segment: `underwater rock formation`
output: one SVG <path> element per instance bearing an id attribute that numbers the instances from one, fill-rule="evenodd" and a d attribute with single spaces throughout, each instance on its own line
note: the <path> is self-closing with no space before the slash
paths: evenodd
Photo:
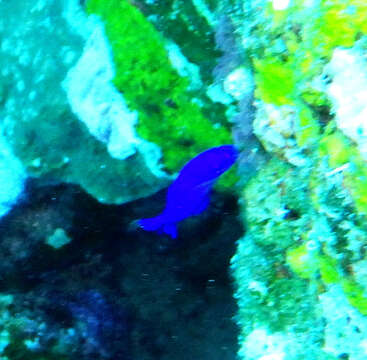
<path id="1" fill-rule="evenodd" d="M 233 75 L 227 83 L 228 95 L 221 82 L 224 78 L 212 74 L 222 53 L 215 48 L 216 16 L 211 16 L 212 7 L 196 1 L 181 1 L 169 5 L 171 14 L 178 11 L 180 19 L 175 20 L 169 15 L 156 22 L 138 1 L 48 1 L 22 2 L 11 0 L 7 2 L 0 1 L 0 128 L 4 145 L 0 150 L 0 173 L 4 181 L 0 195 L 0 216 L 12 211 L 1 219 L 0 252 L 0 357 L 5 360 L 33 359 L 64 360 L 97 358 L 123 360 L 132 358 L 147 359 L 191 358 L 232 359 L 236 351 L 236 326 L 231 320 L 234 307 L 227 271 L 229 259 L 234 250 L 234 240 L 243 232 L 238 221 L 232 185 L 237 181 L 234 168 L 230 170 L 219 184 L 229 195 L 218 194 L 214 188 L 212 207 L 200 218 L 191 219 L 180 225 L 181 244 L 128 229 L 128 223 L 142 215 L 154 208 L 154 200 L 147 198 L 137 205 L 134 200 L 148 197 L 167 186 L 181 166 L 202 151 L 214 146 L 232 143 L 230 119 L 234 113 L 239 92 L 232 93 L 233 83 L 242 78 Z M 223 58 L 223 77 L 231 69 Z M 231 206 L 223 206 L 224 199 L 230 198 Z M 212 346 L 212 337 L 217 339 L 218 348 Z M 179 24 L 174 35 L 166 35 Z M 211 333 L 204 333 L 210 323 Z M 180 33 L 183 28 L 189 39 Z"/>
<path id="2" fill-rule="evenodd" d="M 239 305 L 238 323 L 241 329 L 239 356 L 242 360 L 278 359 L 339 359 L 360 360 L 366 357 L 365 343 L 367 319 L 365 251 L 367 205 L 366 188 L 367 164 L 363 153 L 366 145 L 363 116 L 365 112 L 366 74 L 365 62 L 367 29 L 362 19 L 366 16 L 367 7 L 356 0 L 347 4 L 336 1 L 295 3 L 271 1 L 248 1 L 242 13 L 247 20 L 239 30 L 245 51 L 251 54 L 255 83 L 255 116 L 253 124 L 255 134 L 271 157 L 270 161 L 260 169 L 244 188 L 241 200 L 247 232 L 238 242 L 238 247 L 231 266 L 236 285 L 235 297 Z M 242 19 L 238 13 L 233 18 Z"/>
<path id="3" fill-rule="evenodd" d="M 77 184 L 100 201 L 107 203 L 122 203 L 154 193 L 167 184 L 169 178 L 161 170 L 158 162 L 160 155 L 158 147 L 138 138 L 134 130 L 136 114 L 127 110 L 121 94 L 116 91 L 111 83 L 113 65 L 104 51 L 109 47 L 102 33 L 101 24 L 88 18 L 77 1 L 71 0 L 66 2 L 57 1 L 52 3 L 41 1 L 21 5 L 14 1 L 0 4 L 1 60 L 2 78 L 1 115 L 4 138 L 15 155 L 21 162 L 28 176 L 38 177 L 45 182 L 67 182 Z M 74 75 L 79 63 L 87 68 L 83 73 L 83 82 Z"/>
<path id="4" fill-rule="evenodd" d="M 228 124 L 225 118 L 218 118 L 213 110 L 213 102 L 206 112 L 204 103 L 210 102 L 208 98 L 200 94 L 203 90 L 192 91 L 193 82 L 201 82 L 199 78 L 191 82 L 187 76 L 196 72 L 187 70 L 192 68 L 191 59 L 185 60 L 184 52 L 170 40 L 165 40 L 162 36 L 144 16 L 145 15 L 127 0 L 120 1 L 114 0 L 105 1 L 97 0 L 88 0 L 86 6 L 88 13 L 99 16 L 104 24 L 107 37 L 110 41 L 116 72 L 113 82 L 117 89 L 123 94 L 130 109 L 137 111 L 138 119 L 137 131 L 141 137 L 160 146 L 163 156 L 163 163 L 168 172 L 176 172 L 191 158 L 210 147 L 232 142 Z"/>
<path id="5" fill-rule="evenodd" d="M 0 214 L 3 218 L 0 248 L 0 354 L 4 359 L 37 358 L 64 360 L 83 357 L 165 359 L 174 354 L 196 358 L 204 352 L 209 359 L 233 358 L 234 350 L 226 348 L 230 317 L 223 309 L 229 303 L 227 286 L 215 285 L 226 278 L 232 238 L 237 237 L 237 248 L 230 265 L 238 311 L 235 319 L 240 332 L 237 356 L 243 360 L 361 360 L 367 358 L 367 260 L 366 256 L 367 176 L 366 98 L 367 90 L 367 6 L 359 0 L 348 1 L 226 0 L 219 1 L 183 0 L 164 1 L 140 0 L 37 1 L 33 2 L 0 1 L 0 128 L 1 132 L 0 173 L 3 182 L 0 194 Z M 182 165 L 206 149 L 233 142 L 240 153 L 236 167 L 223 176 L 208 212 L 179 224 L 181 239 L 174 244 L 156 234 L 126 230 L 131 221 L 159 210 L 160 190 L 168 185 Z M 220 207 L 221 189 L 239 198 L 244 231 L 235 225 L 236 210 Z M 114 330 L 123 334 L 121 343 L 134 346 L 119 353 Z M 67 183 L 64 197 L 49 185 Z M 85 192 L 96 198 L 95 202 L 76 195 Z M 211 336 L 200 338 L 209 323 Z M 30 188 L 46 192 L 37 198 Z M 211 340 L 220 334 L 220 348 Z M 18 199 L 23 200 L 8 214 Z M 24 186 L 27 176 L 34 179 Z M 86 205 L 75 204 L 82 198 Z M 126 204 L 143 198 L 140 203 Z"/>

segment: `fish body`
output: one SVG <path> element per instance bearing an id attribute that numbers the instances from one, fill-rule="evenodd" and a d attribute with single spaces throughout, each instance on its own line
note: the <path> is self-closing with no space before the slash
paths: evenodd
<path id="1" fill-rule="evenodd" d="M 223 145 L 206 150 L 192 159 L 183 167 L 178 176 L 168 189 L 166 199 L 166 206 L 163 212 L 156 217 L 138 220 L 138 224 L 145 230 L 168 234 L 173 238 L 177 238 L 177 223 L 191 216 L 197 215 L 204 211 L 208 206 L 210 201 L 210 194 L 212 187 L 217 179 L 234 164 L 238 155 L 237 151 L 233 145 Z"/>

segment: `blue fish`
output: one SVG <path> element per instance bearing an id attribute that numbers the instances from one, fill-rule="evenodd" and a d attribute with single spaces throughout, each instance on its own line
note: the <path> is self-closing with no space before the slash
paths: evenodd
<path id="1" fill-rule="evenodd" d="M 210 192 L 215 181 L 234 164 L 238 156 L 237 151 L 233 145 L 223 145 L 206 150 L 192 159 L 183 167 L 178 176 L 168 189 L 166 199 L 166 206 L 163 212 L 157 216 L 152 218 L 147 218 L 138 220 L 138 225 L 146 231 L 156 231 L 159 233 L 165 233 L 173 238 L 177 238 L 177 224 L 188 217 L 200 214 L 208 207 L 210 199 Z"/>

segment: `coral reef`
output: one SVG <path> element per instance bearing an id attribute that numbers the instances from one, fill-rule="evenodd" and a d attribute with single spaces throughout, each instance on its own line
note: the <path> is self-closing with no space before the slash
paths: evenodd
<path id="1" fill-rule="evenodd" d="M 367 219 L 367 139 L 366 135 L 367 53 L 367 6 L 359 0 L 342 1 L 232 0 L 171 0 L 66 0 L 25 2 L 0 0 L 0 174 L 2 179 L 0 195 L 1 234 L 0 239 L 0 358 L 5 360 L 144 359 L 234 359 L 236 351 L 240 360 L 361 360 L 367 357 Z M 207 148 L 233 143 L 240 154 L 237 163 L 213 190 L 211 206 L 203 214 L 180 221 L 178 240 L 135 229 L 136 219 L 160 213 L 164 204 L 164 190 L 185 163 Z M 228 266 L 233 280 L 233 289 L 228 282 Z M 239 332 L 237 346 L 235 324 Z"/>
<path id="2" fill-rule="evenodd" d="M 231 266 L 236 286 L 235 296 L 239 305 L 238 323 L 242 329 L 239 354 L 242 359 L 332 359 L 347 358 L 351 360 L 365 358 L 365 327 L 367 323 L 365 269 L 366 209 L 365 180 L 366 176 L 364 116 L 366 109 L 363 99 L 367 89 L 365 78 L 366 29 L 361 20 L 365 15 L 366 6 L 357 1 L 346 3 L 335 1 L 305 3 L 249 1 L 250 6 L 231 17 L 236 21 L 246 14 L 246 21 L 240 32 L 244 50 L 252 55 L 255 84 L 255 112 L 253 124 L 254 132 L 271 158 L 245 186 L 242 195 L 243 219 L 247 230 L 245 236 L 238 241 L 238 247 Z"/>

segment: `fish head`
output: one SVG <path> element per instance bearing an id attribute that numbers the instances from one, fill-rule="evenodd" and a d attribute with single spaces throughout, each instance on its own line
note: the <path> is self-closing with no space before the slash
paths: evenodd
<path id="1" fill-rule="evenodd" d="M 211 165 L 214 171 L 219 175 L 226 171 L 227 170 L 234 164 L 238 157 L 238 152 L 234 146 L 232 145 L 224 145 L 220 147 L 220 151 L 214 153 L 215 157 L 213 159 L 212 165 Z"/>

